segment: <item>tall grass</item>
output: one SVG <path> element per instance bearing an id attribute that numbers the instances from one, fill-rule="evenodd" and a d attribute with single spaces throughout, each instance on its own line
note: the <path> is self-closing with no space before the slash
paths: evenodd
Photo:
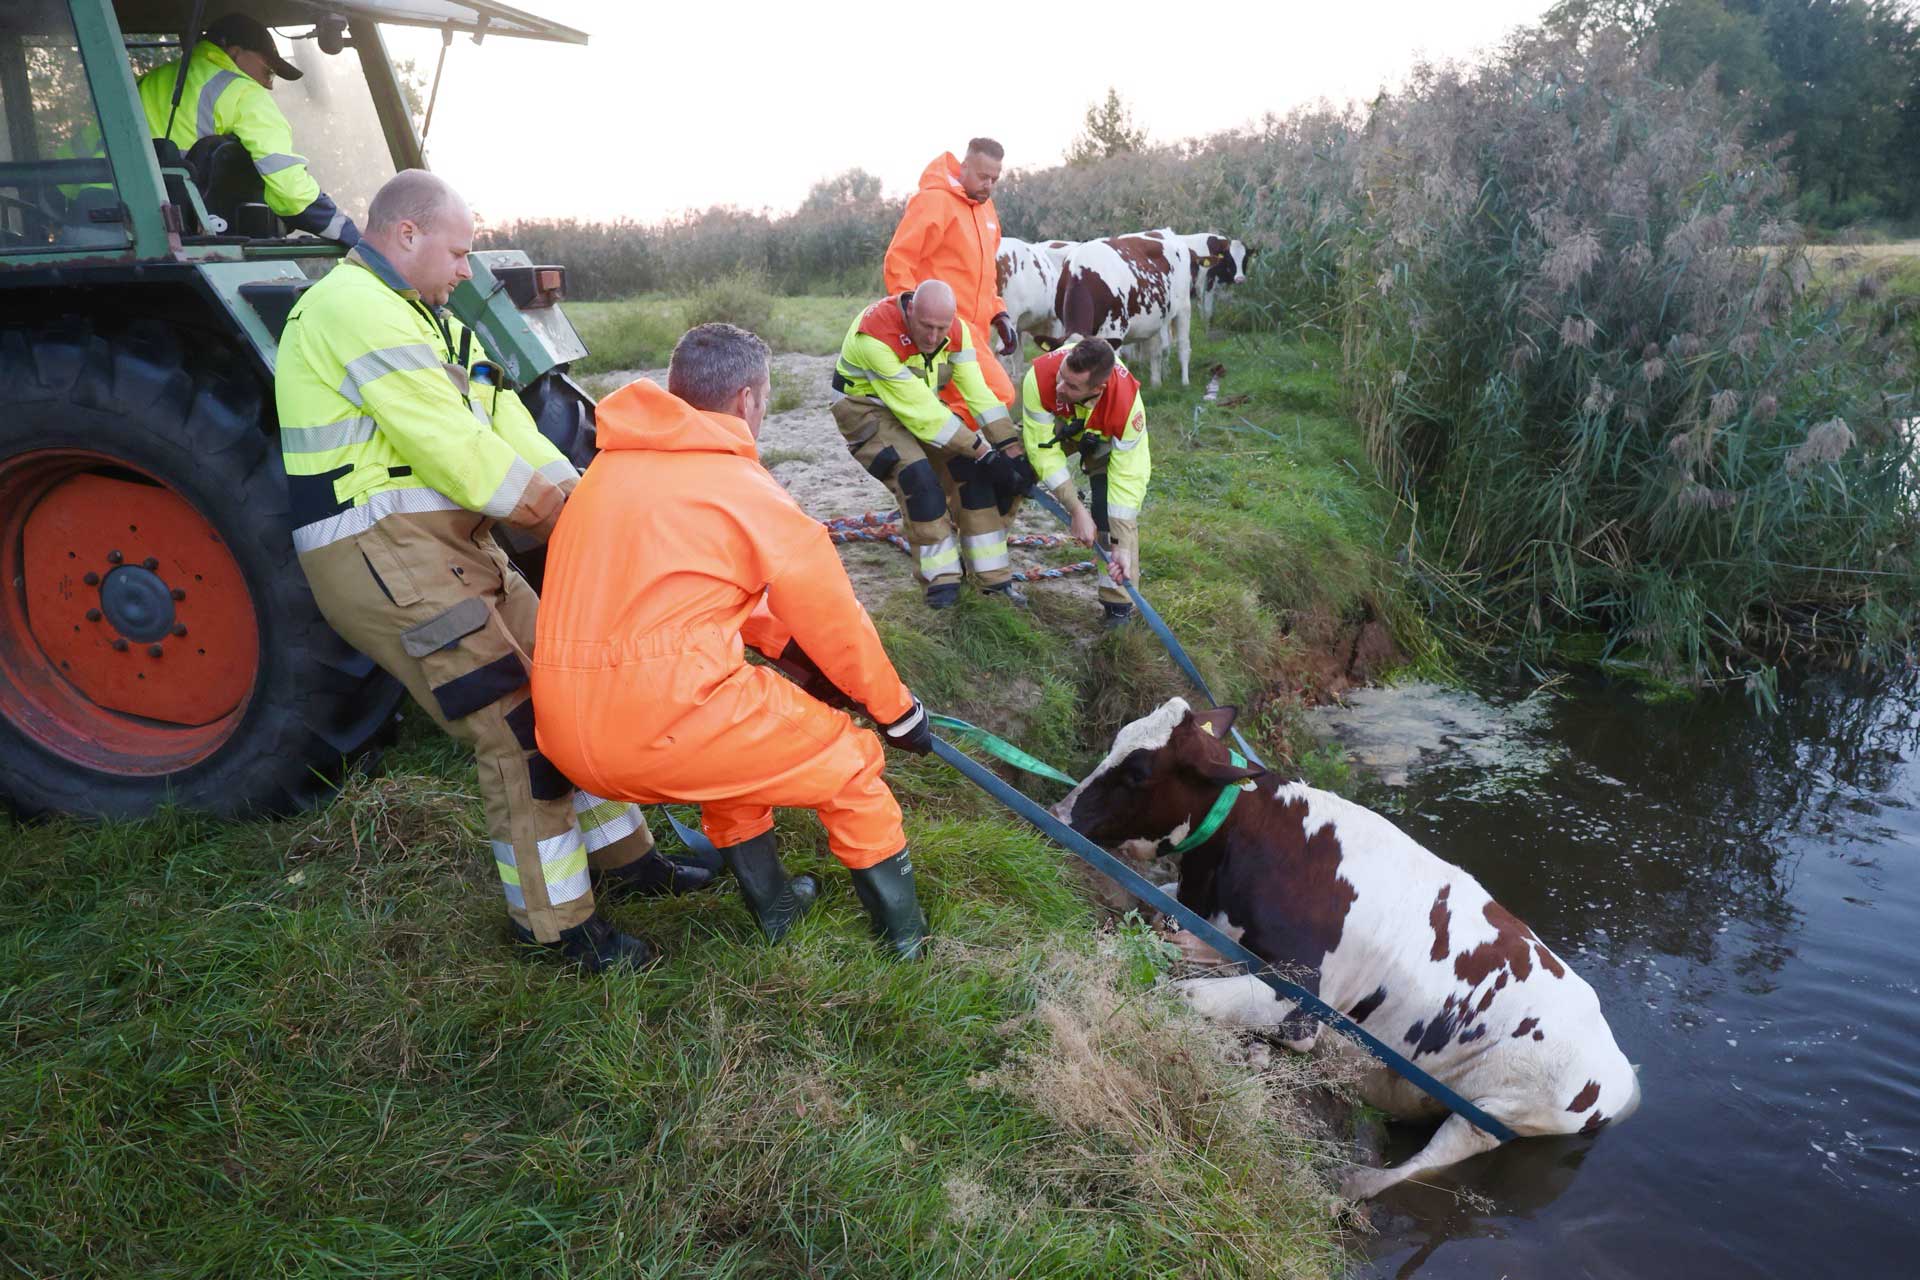
<path id="1" fill-rule="evenodd" d="M 1294 1061 L 1260 1072 L 1154 985 L 1169 963 L 1153 935 L 1097 911 L 1071 862 L 932 759 L 890 759 L 936 944 L 923 964 L 886 960 L 811 816 L 783 811 L 778 831 L 789 866 L 822 875 L 822 901 L 779 947 L 768 947 L 731 891 L 611 906 L 612 919 L 660 940 L 668 958 L 642 977 L 592 980 L 515 956 L 506 945 L 469 753 L 415 715 L 379 778 L 355 778 L 330 809 L 283 822 L 219 823 L 176 812 L 120 826 L 0 821 L 0 1251 L 23 1276 L 783 1276 L 1314 1277 L 1340 1272 L 1343 1229 L 1319 1173 L 1338 1156 L 1298 1113 L 1314 1069 Z M 1289 746 L 1309 622 L 1379 608 L 1384 503 L 1356 470 L 1365 446 L 1338 408 L 1332 348 L 1241 336 L 1203 348 L 1252 401 L 1239 410 L 1290 436 L 1290 448 L 1243 439 L 1198 390 L 1151 394 L 1157 466 L 1143 559 L 1151 593 L 1265 749 Z M 1140 629 L 1100 631 L 1090 601 L 1037 587 L 1028 612 L 970 595 L 930 618 L 902 567 L 900 590 L 874 610 L 894 662 L 926 703 L 993 727 L 1076 773 L 1102 752 L 1111 727 L 1185 685 Z"/>
<path id="2" fill-rule="evenodd" d="M 899 219 L 903 202 L 875 198 L 781 216 L 717 207 L 659 224 L 585 222 L 571 219 L 520 221 L 485 230 L 478 240 L 481 247 L 520 247 L 536 259 L 568 266 L 571 295 L 584 300 L 618 299 L 649 292 L 695 293 L 720 278 L 745 275 L 763 281 L 769 289 L 785 294 L 818 293 L 879 294 L 883 252 Z"/>
<path id="3" fill-rule="evenodd" d="M 1740 117 L 1705 83 L 1684 89 L 1658 83 L 1624 42 L 1523 37 L 1481 68 L 1422 68 L 1404 93 L 1377 105 L 1356 148 L 1343 276 L 1344 351 L 1349 387 L 1376 463 L 1413 512 L 1413 547 L 1495 633 L 1538 641 L 1571 630 L 1605 630 L 1612 646 L 1686 678 L 1772 661 L 1793 648 L 1853 649 L 1891 640 L 1911 622 L 1920 587 L 1905 419 L 1915 414 L 1915 380 L 1894 329 L 1875 318 L 1870 287 L 1838 296 L 1808 288 L 1813 273 L 1795 228 L 1782 217 L 1789 189 L 1770 149 L 1749 143 Z"/>

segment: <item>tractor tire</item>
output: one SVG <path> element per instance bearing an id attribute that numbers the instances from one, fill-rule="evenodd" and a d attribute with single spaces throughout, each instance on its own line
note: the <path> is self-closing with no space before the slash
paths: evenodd
<path id="1" fill-rule="evenodd" d="M 317 609 L 291 543 L 285 478 L 274 443 L 263 427 L 263 388 L 250 369 L 186 357 L 175 335 L 158 325 L 106 335 L 83 321 L 62 321 L 42 327 L 0 326 L 0 638 L 0 797 L 25 817 L 53 813 L 132 819 L 167 803 L 223 816 L 288 813 L 326 800 L 350 763 L 385 740 L 404 690 L 332 632 Z"/>

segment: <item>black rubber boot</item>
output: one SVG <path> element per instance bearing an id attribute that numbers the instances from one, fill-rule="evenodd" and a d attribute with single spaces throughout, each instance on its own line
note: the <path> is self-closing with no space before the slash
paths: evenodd
<path id="1" fill-rule="evenodd" d="M 510 922 L 511 930 L 518 943 L 555 954 L 593 974 L 613 970 L 639 971 L 656 962 L 663 954 L 646 938 L 621 932 L 596 913 L 582 923 L 562 931 L 557 941 L 542 943 L 537 941 L 531 930 L 515 922 Z"/>
<path id="2" fill-rule="evenodd" d="M 946 582 L 930 585 L 925 592 L 925 602 L 928 608 L 935 610 L 943 610 L 954 606 L 958 602 L 960 591 L 960 584 L 956 582 Z"/>
<path id="3" fill-rule="evenodd" d="M 982 588 L 982 594 L 989 596 L 997 596 L 1016 607 L 1025 608 L 1029 606 L 1028 597 L 1016 582 L 1010 581 L 1003 584 Z"/>
<path id="4" fill-rule="evenodd" d="M 667 857 L 654 849 L 638 859 L 621 867 L 605 870 L 590 870 L 589 878 L 597 899 L 612 902 L 628 898 L 686 894 L 711 887 L 715 873 L 694 861 Z"/>
<path id="5" fill-rule="evenodd" d="M 903 959 L 917 959 L 928 934 L 925 918 L 917 898 L 908 851 L 903 851 L 871 867 L 851 871 L 851 876 L 856 895 L 869 914 L 875 932 Z"/>
<path id="6" fill-rule="evenodd" d="M 1131 621 L 1134 615 L 1134 607 L 1130 602 L 1120 603 L 1102 602 L 1104 626 L 1110 629 L 1116 629 L 1125 625 Z"/>
<path id="7" fill-rule="evenodd" d="M 741 894 L 770 942 L 778 942 L 809 909 L 817 894 L 817 884 L 809 875 L 790 879 L 778 857 L 774 834 L 769 831 L 740 844 L 723 848 L 719 852 L 739 885 Z"/>

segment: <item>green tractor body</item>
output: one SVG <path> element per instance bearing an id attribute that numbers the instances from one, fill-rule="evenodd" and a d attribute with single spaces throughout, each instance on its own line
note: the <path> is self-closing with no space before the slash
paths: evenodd
<path id="1" fill-rule="evenodd" d="M 381 23 L 434 27 L 445 34 L 586 42 L 584 34 L 484 0 L 343 1 L 9 0 L 0 7 L 0 798 L 20 812 L 137 816 L 168 802 L 222 814 L 292 811 L 325 798 L 348 765 L 383 740 L 403 694 L 399 686 L 331 632 L 309 593 L 292 548 L 271 383 L 279 337 L 294 301 L 344 253 L 334 242 L 288 232 L 262 203 L 217 208 L 194 170 L 155 146 L 135 71 L 181 57 L 213 14 L 239 8 L 282 32 L 306 76 L 275 91 L 317 180 L 358 220 L 371 193 L 397 169 L 425 166 L 407 89 L 388 56 Z M 559 308 L 565 273 L 509 249 L 478 252 L 451 308 L 480 334 L 548 436 L 582 467 L 592 452 L 592 401 L 566 375 L 585 348 Z"/>

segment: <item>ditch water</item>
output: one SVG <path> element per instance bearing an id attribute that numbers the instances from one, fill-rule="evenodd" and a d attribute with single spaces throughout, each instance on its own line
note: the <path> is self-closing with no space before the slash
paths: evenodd
<path id="1" fill-rule="evenodd" d="M 1438 854 L 1467 868 L 1595 987 L 1619 1045 L 1640 1068 L 1645 1100 L 1632 1118 L 1594 1138 L 1525 1139 L 1456 1167 L 1441 1185 L 1396 1187 L 1375 1201 L 1366 1275 L 1439 1277 L 1904 1277 L 1920 1274 L 1920 696 L 1920 678 L 1809 677 L 1782 691 L 1779 715 L 1758 715 L 1739 694 L 1651 706 L 1624 688 L 1595 685 L 1525 698 L 1415 687 L 1356 691 L 1351 709 L 1329 709 L 1325 722 L 1360 764 L 1355 797 L 1384 813 Z M 1393 1163 L 1419 1149 L 1430 1130 L 1393 1128 L 1386 1156 Z"/>

